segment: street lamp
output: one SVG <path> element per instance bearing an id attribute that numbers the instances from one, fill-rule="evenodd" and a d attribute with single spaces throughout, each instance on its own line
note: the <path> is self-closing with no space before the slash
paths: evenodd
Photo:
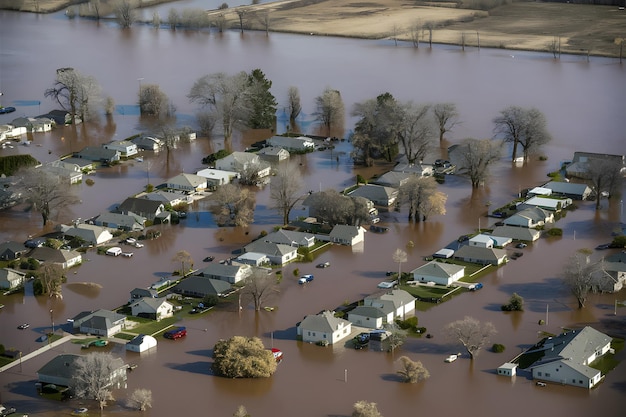
<path id="1" fill-rule="evenodd" d="M 54 327 L 54 322 L 53 313 L 53 309 L 51 309 L 49 310 L 50 314 L 52 328 L 52 332 L 53 334 L 55 330 Z"/>

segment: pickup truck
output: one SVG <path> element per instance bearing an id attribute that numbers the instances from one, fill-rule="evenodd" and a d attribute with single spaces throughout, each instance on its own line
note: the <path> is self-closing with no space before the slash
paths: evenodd
<path id="1" fill-rule="evenodd" d="M 163 336 L 166 338 L 174 340 L 177 339 L 181 338 L 185 336 L 187 332 L 185 327 L 176 327 L 176 328 L 166 331 Z"/>

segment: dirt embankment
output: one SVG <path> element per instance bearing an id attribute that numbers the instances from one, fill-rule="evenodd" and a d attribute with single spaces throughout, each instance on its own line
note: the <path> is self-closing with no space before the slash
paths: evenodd
<path id="1" fill-rule="evenodd" d="M 378 39 L 386 38 L 425 43 L 432 37 L 432 42 L 460 45 L 557 52 L 612 56 L 620 55 L 620 43 L 626 36 L 626 11 L 614 6 L 602 6 L 556 3 L 518 2 L 506 5 L 487 11 L 457 8 L 455 2 L 445 3 L 417 3 L 398 0 L 284 0 L 275 2 L 243 6 L 221 10 L 208 10 L 207 14 L 214 25 L 221 19 L 225 28 L 239 28 L 242 21 L 245 29 L 303 34 Z M 0 0 L 0 8 L 39 12 L 58 11 L 77 2 L 70 0 Z M 142 0 L 143 7 L 168 1 L 166 0 Z M 103 5 L 113 0 L 100 0 Z"/>

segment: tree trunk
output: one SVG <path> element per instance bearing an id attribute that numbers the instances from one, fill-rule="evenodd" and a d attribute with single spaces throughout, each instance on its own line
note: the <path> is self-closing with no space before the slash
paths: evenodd
<path id="1" fill-rule="evenodd" d="M 517 156 L 517 155 L 518 139 L 514 139 L 513 144 L 512 157 L 512 159 L 514 162 Z"/>

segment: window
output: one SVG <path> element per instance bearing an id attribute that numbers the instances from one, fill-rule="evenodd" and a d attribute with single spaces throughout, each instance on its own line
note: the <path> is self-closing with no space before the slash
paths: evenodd
<path id="1" fill-rule="evenodd" d="M 545 375 L 546 377 L 550 377 L 550 373 L 547 373 L 546 371 Z"/>
<path id="2" fill-rule="evenodd" d="M 538 374 L 538 376 L 542 376 L 542 372 L 539 371 Z"/>
<path id="3" fill-rule="evenodd" d="M 581 380 L 579 380 L 579 384 L 581 384 L 582 386 L 583 382 L 582 380 Z"/>
<path id="4" fill-rule="evenodd" d="M 576 382 L 576 380 L 574 379 L 572 379 L 572 383 L 575 384 Z"/>

